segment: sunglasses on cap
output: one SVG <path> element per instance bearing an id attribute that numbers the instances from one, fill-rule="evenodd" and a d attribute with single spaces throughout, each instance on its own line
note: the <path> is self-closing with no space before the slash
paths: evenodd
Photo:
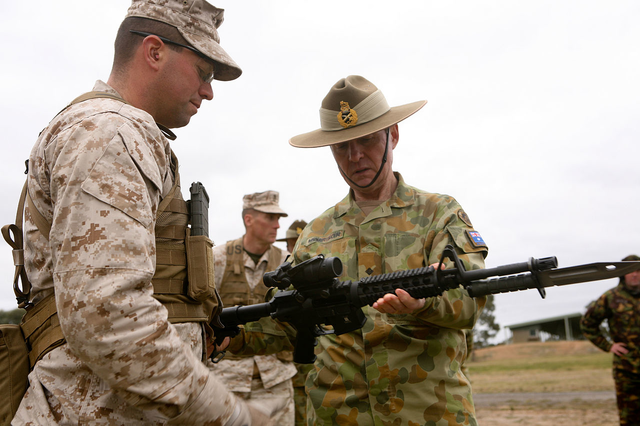
<path id="1" fill-rule="evenodd" d="M 147 32 L 135 30 L 129 30 L 131 33 L 145 37 L 150 36 L 154 36 L 159 38 L 163 43 L 170 44 L 184 48 L 185 48 L 195 53 L 200 57 L 209 63 L 212 61 L 208 57 L 198 50 L 191 46 L 179 43 L 171 40 L 165 37 L 155 34 Z M 208 73 L 206 73 L 202 70 L 198 68 L 200 72 L 200 76 L 203 82 L 210 84 L 214 78 L 214 69 Z"/>

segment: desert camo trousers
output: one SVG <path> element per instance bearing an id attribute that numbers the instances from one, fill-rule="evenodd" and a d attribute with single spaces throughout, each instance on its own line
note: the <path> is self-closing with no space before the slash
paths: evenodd
<path id="1" fill-rule="evenodd" d="M 630 426 L 633 425 L 640 425 L 640 374 L 630 372 L 626 370 L 618 369 L 613 369 L 613 376 L 615 380 L 617 403 L 620 419 L 620 425 Z"/>
<path id="2" fill-rule="evenodd" d="M 235 395 L 247 400 L 259 401 L 267 406 L 284 405 L 284 408 L 278 412 L 274 413 L 269 422 L 269 426 L 293 426 L 295 417 L 294 406 L 294 397 L 293 388 L 291 380 L 287 380 L 268 389 L 265 389 L 260 379 L 252 379 L 251 388 L 251 392 L 234 392 Z"/>

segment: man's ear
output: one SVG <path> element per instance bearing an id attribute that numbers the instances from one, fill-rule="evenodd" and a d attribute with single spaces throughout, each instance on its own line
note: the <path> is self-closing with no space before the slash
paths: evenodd
<path id="1" fill-rule="evenodd" d="M 390 130 L 391 148 L 394 149 L 397 145 L 399 141 L 399 128 L 397 123 L 390 128 Z"/>
<path id="2" fill-rule="evenodd" d="M 245 228 L 248 228 L 253 222 L 254 218 L 252 214 L 248 213 L 246 213 L 243 217 Z"/>
<path id="3" fill-rule="evenodd" d="M 143 41 L 141 49 L 143 53 L 145 62 L 153 69 L 157 70 L 161 61 L 166 53 L 166 47 L 157 36 L 152 35 L 146 37 Z"/>

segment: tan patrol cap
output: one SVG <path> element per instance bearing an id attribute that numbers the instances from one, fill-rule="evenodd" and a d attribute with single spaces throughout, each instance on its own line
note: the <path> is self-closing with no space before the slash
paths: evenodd
<path id="1" fill-rule="evenodd" d="M 224 10 L 215 7 L 204 0 L 133 0 L 128 10 L 126 17 L 140 17 L 160 21 L 175 27 L 180 33 L 193 47 L 216 63 L 214 79 L 222 81 L 234 80 L 241 75 L 242 70 L 224 50 L 220 45 L 220 40 L 217 30 L 224 20 Z"/>
<path id="2" fill-rule="evenodd" d="M 281 209 L 279 205 L 279 193 L 276 191 L 266 191 L 258 193 L 248 194 L 243 197 L 243 209 L 251 209 L 265 213 L 269 213 L 278 214 L 285 217 L 289 215 Z"/>
<path id="3" fill-rule="evenodd" d="M 303 220 L 295 220 L 290 226 L 286 232 L 285 237 L 275 241 L 285 241 L 291 238 L 298 238 L 307 224 L 307 222 Z"/>

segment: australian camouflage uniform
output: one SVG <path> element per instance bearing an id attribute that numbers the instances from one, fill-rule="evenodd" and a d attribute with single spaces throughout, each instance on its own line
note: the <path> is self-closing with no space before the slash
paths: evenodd
<path id="1" fill-rule="evenodd" d="M 595 345 L 606 352 L 610 351 L 613 343 L 624 343 L 629 352 L 623 356 L 613 355 L 613 375 L 616 385 L 617 399 L 621 425 L 635 425 L 640 424 L 640 295 L 631 295 L 622 281 L 618 286 L 605 292 L 601 297 L 590 305 L 581 321 L 581 328 L 584 335 Z M 608 321 L 611 340 L 604 336 L 601 325 L 604 320 Z"/>
<path id="2" fill-rule="evenodd" d="M 306 381 L 308 425 L 392 425 L 396 426 L 477 425 L 470 384 L 460 368 L 466 356 L 465 330 L 472 328 L 485 302 L 484 298 L 474 299 L 461 287 L 428 299 L 423 308 L 413 314 L 387 315 L 368 307 L 362 308 L 368 320 L 363 328 L 347 334 L 321 336 L 315 352 L 318 358 Z M 396 174 L 399 184 L 391 198 L 376 208 L 366 217 L 350 195 L 309 224 L 302 233 L 294 250 L 295 263 L 299 263 L 319 254 L 339 257 L 345 266 L 341 280 L 357 280 L 373 275 L 422 267 L 436 263 L 445 246 L 452 243 L 468 270 L 483 268 L 487 247 L 456 200 L 446 195 L 426 193 L 405 184 L 401 176 Z"/>

